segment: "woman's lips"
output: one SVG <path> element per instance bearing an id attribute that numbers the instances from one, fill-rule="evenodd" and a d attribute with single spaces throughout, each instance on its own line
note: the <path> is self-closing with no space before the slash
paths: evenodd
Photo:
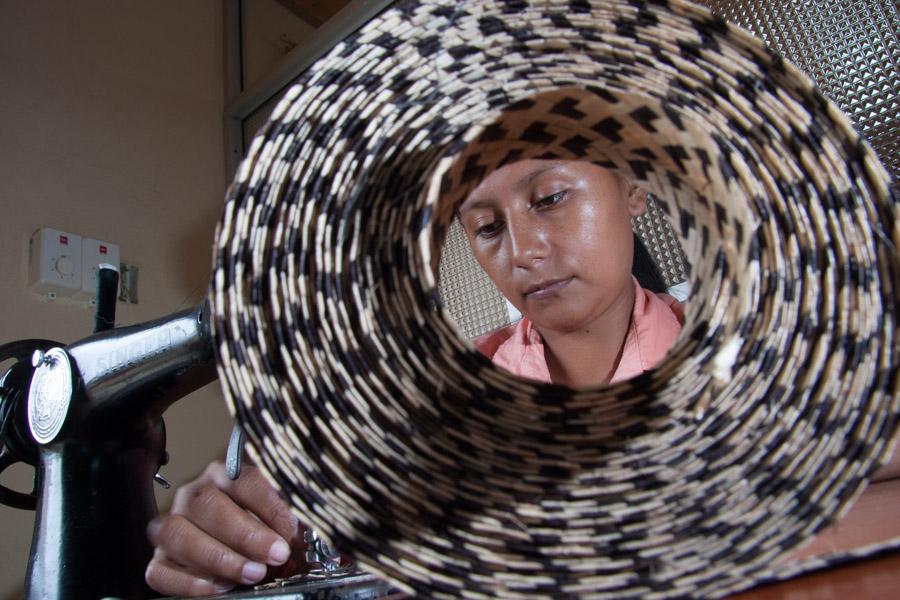
<path id="1" fill-rule="evenodd" d="M 556 294 L 564 288 L 574 279 L 571 277 L 566 279 L 550 280 L 541 282 L 526 289 L 525 293 L 523 294 L 526 299 L 534 300 L 538 300 L 546 298 Z"/>

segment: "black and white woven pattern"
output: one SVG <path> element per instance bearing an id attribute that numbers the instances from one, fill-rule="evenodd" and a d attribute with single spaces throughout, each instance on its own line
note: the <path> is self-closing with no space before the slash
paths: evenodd
<path id="1" fill-rule="evenodd" d="M 249 436 L 252 455 L 306 521 L 369 570 L 422 597 L 714 597 L 799 570 L 772 565 L 844 511 L 886 452 L 898 417 L 896 316 L 900 234 L 888 176 L 840 112 L 795 68 L 767 52 L 755 38 L 685 2 L 491 1 L 423 0 L 398 4 L 336 47 L 293 85 L 254 142 L 231 188 L 216 240 L 216 270 L 211 296 L 220 374 L 230 407 Z M 521 380 L 498 370 L 463 341 L 438 305 L 433 268 L 453 206 L 486 172 L 507 160 L 545 156 L 584 159 L 621 170 L 659 197 L 685 247 L 692 284 L 685 326 L 669 357 L 657 370 L 609 388 L 578 391 Z"/>

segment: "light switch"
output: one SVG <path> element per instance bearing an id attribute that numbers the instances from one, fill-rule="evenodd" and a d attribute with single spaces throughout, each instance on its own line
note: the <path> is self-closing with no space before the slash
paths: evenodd
<path id="1" fill-rule="evenodd" d="M 75 234 L 51 228 L 42 228 L 32 235 L 29 246 L 29 271 L 28 282 L 29 288 L 37 293 L 64 296 L 72 296 L 82 288 L 82 238 Z"/>

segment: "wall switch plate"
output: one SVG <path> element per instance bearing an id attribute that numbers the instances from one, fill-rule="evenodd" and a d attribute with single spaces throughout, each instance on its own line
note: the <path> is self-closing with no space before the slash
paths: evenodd
<path id="1" fill-rule="evenodd" d="M 57 296 L 66 297 L 73 295 L 82 288 L 82 238 L 78 235 L 51 228 L 42 228 L 32 235 L 29 245 L 29 260 L 28 283 L 29 289 L 40 294 L 47 294 L 51 299 Z"/>
<path id="2" fill-rule="evenodd" d="M 120 250 L 118 245 L 90 238 L 82 238 L 82 282 L 81 289 L 74 294 L 75 299 L 95 299 L 97 290 L 97 272 L 100 264 L 109 264 L 118 270 L 120 266 Z"/>

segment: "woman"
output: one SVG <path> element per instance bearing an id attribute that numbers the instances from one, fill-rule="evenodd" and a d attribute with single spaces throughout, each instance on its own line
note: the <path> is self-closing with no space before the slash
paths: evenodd
<path id="1" fill-rule="evenodd" d="M 485 178 L 457 209 L 477 261 L 508 300 L 525 316 L 518 324 L 476 339 L 474 345 L 496 364 L 519 376 L 576 387 L 593 386 L 624 380 L 654 367 L 671 347 L 681 327 L 682 309 L 670 295 L 649 292 L 632 273 L 636 248 L 630 220 L 646 211 L 647 193 L 614 172 L 583 161 L 526 160 L 502 167 Z M 646 286 L 660 286 L 651 273 Z"/>

